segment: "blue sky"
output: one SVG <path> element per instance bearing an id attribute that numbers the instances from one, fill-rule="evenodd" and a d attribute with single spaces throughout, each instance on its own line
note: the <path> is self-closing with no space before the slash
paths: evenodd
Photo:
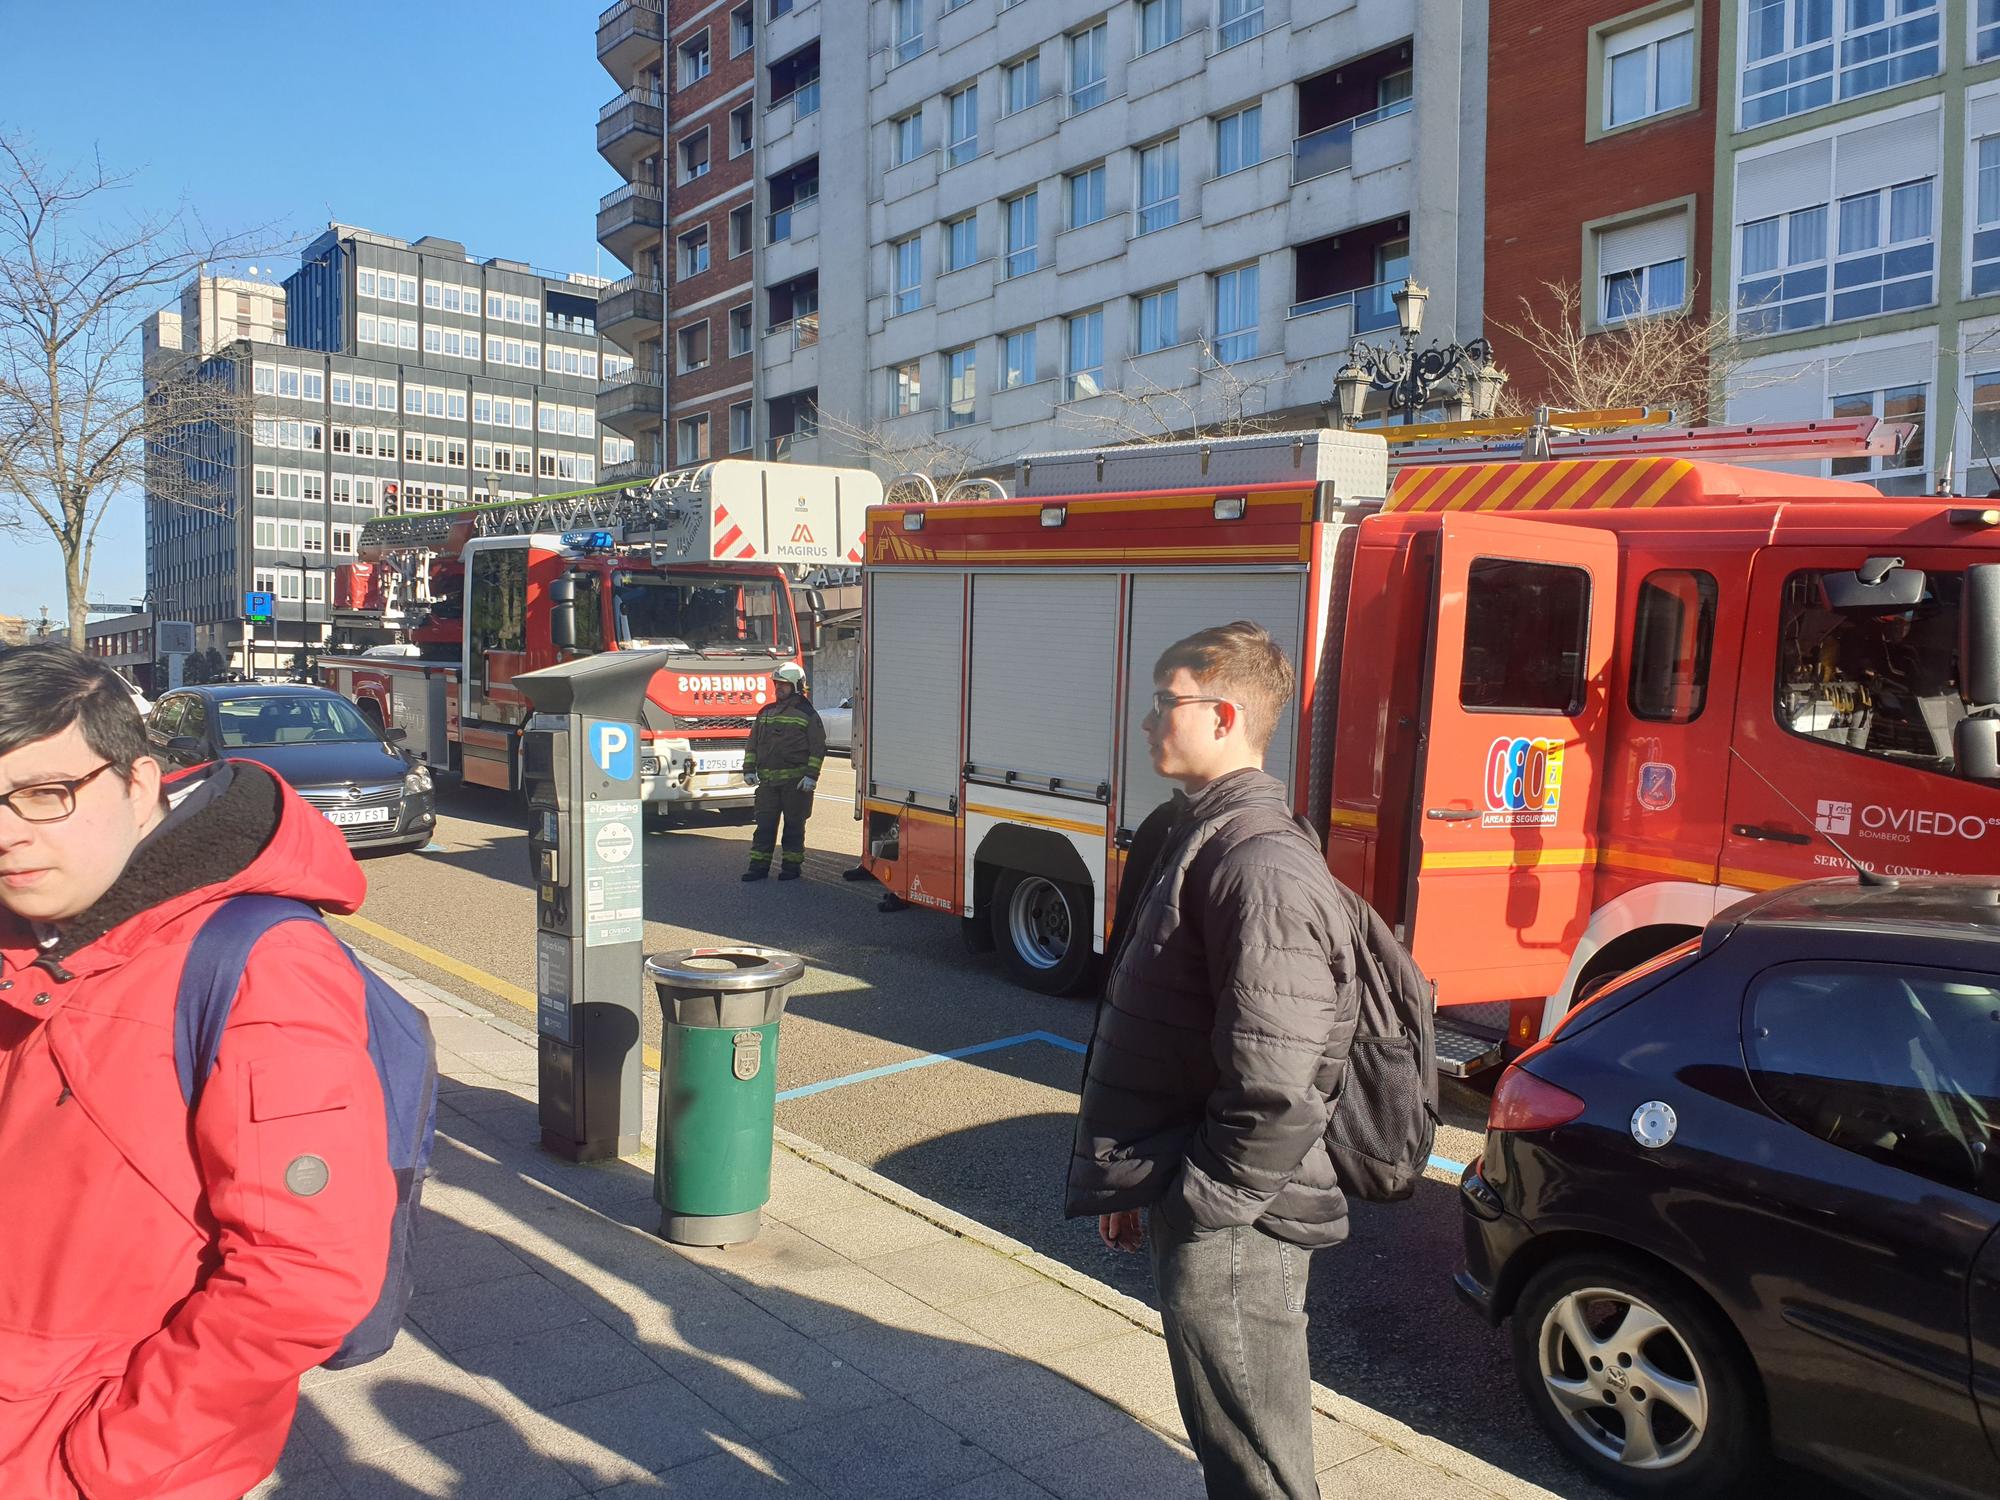
<path id="1" fill-rule="evenodd" d="M 597 4 L 576 0 L 343 0 L 337 4 L 122 0 L 0 0 L 0 129 L 23 135 L 54 165 L 100 153 L 109 169 L 133 174 L 120 211 L 169 207 L 183 200 L 216 229 L 275 223 L 303 240 L 336 219 L 407 239 L 431 233 L 458 240 L 475 256 L 505 256 L 550 269 L 623 274 L 594 244 L 595 201 L 618 182 L 594 150 L 596 112 L 616 88 L 594 59 Z M 123 497 L 99 534 L 91 597 L 114 602 L 134 598 L 143 590 L 143 516 L 137 500 Z M 0 546 L 0 613 L 61 617 L 60 557 L 53 545 L 22 547 Z M 283 275 L 296 265 L 296 255 L 273 258 Z"/>

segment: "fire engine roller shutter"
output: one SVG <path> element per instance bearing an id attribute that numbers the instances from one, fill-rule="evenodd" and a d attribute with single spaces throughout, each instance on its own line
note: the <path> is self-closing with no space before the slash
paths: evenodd
<path id="1" fill-rule="evenodd" d="M 1299 671 L 1304 575 L 1296 572 L 1266 573 L 1139 574 L 1133 579 L 1128 660 L 1128 699 L 1118 826 L 1133 830 L 1175 788 L 1153 770 L 1142 721 L 1149 709 L 1153 666 L 1168 645 L 1198 630 L 1247 618 L 1268 630 Z M 1267 750 L 1266 769 L 1292 789 L 1297 731 L 1297 692 L 1287 704 Z"/>
<path id="2" fill-rule="evenodd" d="M 1117 579 L 1108 575 L 976 575 L 973 586 L 973 639 L 968 760 L 982 775 L 1015 772 L 1026 778 L 1060 778 L 1067 788 L 1089 791 L 1110 782 L 1117 619 Z"/>
<path id="3" fill-rule="evenodd" d="M 883 569 L 870 580 L 869 690 L 864 697 L 869 720 L 865 743 L 869 779 L 876 792 L 899 800 L 911 790 L 942 805 L 957 796 L 960 782 L 959 717 L 961 694 L 964 576 L 956 573 L 902 573 Z"/>

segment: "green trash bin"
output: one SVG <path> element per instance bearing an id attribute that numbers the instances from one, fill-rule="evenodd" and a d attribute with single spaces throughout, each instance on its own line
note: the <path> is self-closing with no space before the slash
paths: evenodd
<path id="1" fill-rule="evenodd" d="M 790 989 L 804 973 L 804 961 L 786 952 L 752 946 L 679 949 L 650 957 L 644 967 L 658 994 L 663 1012 L 662 1063 L 654 1195 L 661 1208 L 661 1237 L 680 1245 L 719 1246 L 747 1241 L 758 1233 L 761 1207 L 768 1200 L 773 1142 L 779 1024 Z"/>

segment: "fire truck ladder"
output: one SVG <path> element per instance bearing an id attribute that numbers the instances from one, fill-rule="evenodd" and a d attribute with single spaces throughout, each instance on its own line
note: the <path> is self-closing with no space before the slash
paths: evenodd
<path id="1" fill-rule="evenodd" d="M 1813 461 L 1838 458 L 1892 457 L 1903 451 L 1916 429 L 1914 424 L 1862 416 L 1695 427 L 1638 427 L 1609 431 L 1565 431 L 1530 421 L 1518 426 L 1519 435 L 1493 435 L 1494 423 L 1460 425 L 1486 429 L 1456 440 L 1437 436 L 1448 431 L 1446 424 L 1408 430 L 1410 439 L 1403 439 L 1395 428 L 1383 432 L 1391 447 L 1389 462 L 1392 470 L 1423 465 L 1658 456 L 1724 461 Z"/>
<path id="2" fill-rule="evenodd" d="M 379 517 L 364 524 L 358 541 L 364 556 L 445 549 L 472 537 L 607 531 L 616 542 L 640 542 L 684 512 L 684 506 L 702 504 L 709 490 L 709 468 L 702 467 L 665 473 L 648 485 L 612 485 L 565 493 L 444 510 Z"/>

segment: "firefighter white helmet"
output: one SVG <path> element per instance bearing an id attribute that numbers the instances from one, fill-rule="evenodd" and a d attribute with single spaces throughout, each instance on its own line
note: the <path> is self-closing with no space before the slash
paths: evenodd
<path id="1" fill-rule="evenodd" d="M 786 662 L 775 669 L 773 676 L 775 680 L 785 682 L 797 687 L 804 684 L 806 677 L 804 669 L 796 663 Z"/>

